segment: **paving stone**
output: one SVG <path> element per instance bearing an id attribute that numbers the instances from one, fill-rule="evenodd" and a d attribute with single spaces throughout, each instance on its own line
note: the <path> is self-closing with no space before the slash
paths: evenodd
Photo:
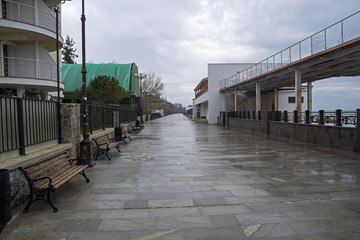
<path id="1" fill-rule="evenodd" d="M 359 239 L 360 213 L 360 159 L 358 153 L 298 143 L 291 143 L 229 128 L 193 122 L 180 114 L 173 115 L 147 122 L 143 131 L 133 136 L 133 140 L 127 145 L 123 145 L 121 153 L 111 152 L 112 160 L 99 159 L 95 167 L 86 170 L 92 182 L 85 184 L 83 177 L 75 178 L 52 194 L 54 204 L 59 208 L 59 213 L 54 213 L 46 203 L 40 201 L 31 206 L 29 214 L 22 213 L 23 206 L 13 213 L 13 219 L 1 234 L 1 239 L 155 239 L 168 240 L 217 239 L 265 239 L 297 240 L 304 239 Z M 146 156 L 147 161 L 138 161 L 142 156 Z"/>
<path id="2" fill-rule="evenodd" d="M 130 209 L 135 208 L 133 209 L 142 208 L 147 208 L 148 206 L 148 200 L 127 200 L 125 203 L 124 208 L 126 209 Z"/>

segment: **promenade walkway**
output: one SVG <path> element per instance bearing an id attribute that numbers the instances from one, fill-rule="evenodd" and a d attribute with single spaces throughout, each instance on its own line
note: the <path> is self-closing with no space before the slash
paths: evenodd
<path id="1" fill-rule="evenodd" d="M 86 184 L 80 175 L 56 191 L 53 202 L 59 209 L 59 213 L 53 213 L 51 208 L 45 203 L 35 203 L 27 214 L 17 211 L 1 235 L 0 239 L 123 239 L 136 239 L 140 240 L 163 239 L 175 240 L 190 239 L 321 239 L 360 239 L 360 154 L 351 152 L 303 144 L 293 144 L 222 127 L 193 122 L 181 114 L 177 114 L 147 122 L 145 128 L 140 134 L 134 136 L 134 140 L 127 145 L 122 145 L 122 152 L 110 151 L 111 161 L 100 157 L 95 167 L 87 171 L 92 182 Z"/>

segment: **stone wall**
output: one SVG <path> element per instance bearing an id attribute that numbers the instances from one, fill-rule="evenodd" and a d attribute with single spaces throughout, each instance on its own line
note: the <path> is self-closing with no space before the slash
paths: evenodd
<path id="1" fill-rule="evenodd" d="M 257 132 L 290 139 L 297 141 L 305 142 L 325 146 L 333 147 L 341 149 L 354 151 L 356 152 L 360 152 L 360 127 L 341 127 L 321 125 L 292 123 L 276 121 L 271 121 L 274 117 L 272 112 L 261 112 L 262 118 L 261 120 L 252 120 L 240 118 L 229 118 L 227 126 L 243 130 Z M 223 123 L 219 118 L 219 125 Z"/>
<path id="2" fill-rule="evenodd" d="M 26 201 L 30 191 L 28 185 L 23 173 L 16 169 L 12 170 L 10 170 L 10 174 L 11 194 L 11 203 L 12 207 L 16 206 L 25 202 Z"/>
<path id="3" fill-rule="evenodd" d="M 356 141 L 358 141 L 359 137 L 357 133 L 359 129 L 348 127 L 341 127 L 331 126 L 304 124 L 287 123 L 283 122 L 269 122 L 269 134 L 281 137 L 289 138 L 298 141 L 321 145 L 359 152 L 360 150 L 356 145 Z"/>
<path id="4" fill-rule="evenodd" d="M 62 104 L 61 109 L 61 119 L 62 139 L 62 143 L 69 143 L 73 144 L 73 146 L 69 153 L 72 156 L 77 156 L 79 155 L 80 147 L 80 108 L 81 108 L 80 104 L 64 103 L 66 104 Z"/>

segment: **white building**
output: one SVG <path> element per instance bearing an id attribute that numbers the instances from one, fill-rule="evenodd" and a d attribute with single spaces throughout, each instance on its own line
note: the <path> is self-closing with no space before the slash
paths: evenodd
<path id="1" fill-rule="evenodd" d="M 201 80 L 194 90 L 195 94 L 195 98 L 193 100 L 193 118 L 206 118 L 209 124 L 217 124 L 217 119 L 220 115 L 221 111 L 233 112 L 236 111 L 256 111 L 256 89 L 254 83 L 254 89 L 252 90 L 242 92 L 236 91 L 220 92 L 220 81 L 228 78 L 254 65 L 253 63 L 221 63 L 219 64 L 208 64 L 208 77 Z M 265 92 L 261 93 L 261 105 L 260 109 L 263 111 L 272 111 L 276 110 L 281 111 L 287 110 L 289 112 L 296 110 L 295 101 L 295 92 L 294 88 L 282 88 L 275 91 L 277 92 Z M 302 109 L 307 109 L 311 110 L 311 101 L 309 106 L 306 104 L 309 102 L 307 98 L 307 89 L 303 87 L 302 94 Z"/>
<path id="2" fill-rule="evenodd" d="M 48 92 L 57 92 L 57 86 L 56 44 L 56 16 L 54 11 L 54 7 L 60 4 L 61 0 L 2 0 L 0 7 L 1 12 L 0 17 L 0 88 L 10 90 L 20 97 L 26 92 L 35 93 L 43 92 L 46 96 Z M 59 36 L 59 49 L 62 48 L 62 38 Z M 60 81 L 60 90 L 63 91 L 64 85 Z M 59 12 L 59 20 L 61 18 Z M 61 30 L 58 34 L 61 35 Z"/>

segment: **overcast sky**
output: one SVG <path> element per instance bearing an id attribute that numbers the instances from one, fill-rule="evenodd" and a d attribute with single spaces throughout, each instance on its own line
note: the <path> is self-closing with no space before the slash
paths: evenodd
<path id="1" fill-rule="evenodd" d="M 218 63 L 258 62 L 278 52 L 324 28 L 360 10 L 360 0 L 218 0 L 134 0 L 130 1 L 120 0 L 85 0 L 86 30 L 86 56 L 87 62 L 98 63 L 136 63 L 140 72 L 152 72 L 161 77 L 166 86 L 164 96 L 172 102 L 187 105 L 191 104 L 194 96 L 194 88 L 202 78 L 207 77 L 207 63 Z M 360 107 L 360 77 L 331 80 L 325 80 L 314 83 L 313 109 L 333 110 L 340 108 L 348 110 L 354 110 Z M 76 43 L 75 47 L 79 56 L 76 62 L 81 63 L 81 0 L 73 0 L 62 5 L 62 36 L 69 35 Z"/>

